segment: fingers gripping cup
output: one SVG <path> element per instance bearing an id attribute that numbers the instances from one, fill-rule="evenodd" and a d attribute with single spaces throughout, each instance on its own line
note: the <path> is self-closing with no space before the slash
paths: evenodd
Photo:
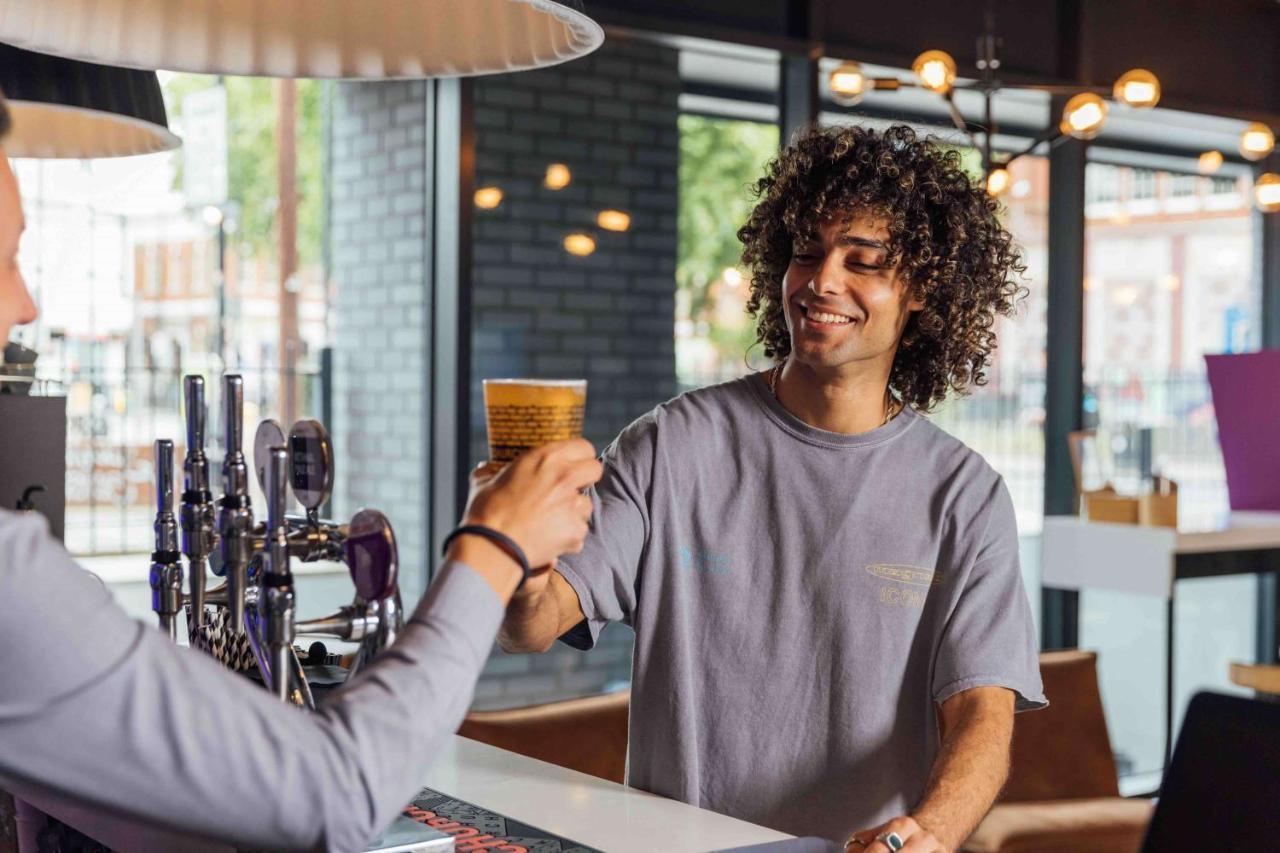
<path id="1" fill-rule="evenodd" d="M 489 457 L 492 462 L 504 464 L 513 460 L 523 452 L 553 441 L 582 437 L 587 387 L 586 380 L 487 379 L 483 382 L 489 445 Z"/>

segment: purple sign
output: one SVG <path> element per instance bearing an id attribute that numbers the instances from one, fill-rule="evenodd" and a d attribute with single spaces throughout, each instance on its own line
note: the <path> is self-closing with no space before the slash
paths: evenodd
<path id="1" fill-rule="evenodd" d="M 1231 510 L 1280 511 L 1280 350 L 1265 350 L 1256 353 L 1205 356 L 1218 427 L 1218 434 L 1225 467 Z"/>

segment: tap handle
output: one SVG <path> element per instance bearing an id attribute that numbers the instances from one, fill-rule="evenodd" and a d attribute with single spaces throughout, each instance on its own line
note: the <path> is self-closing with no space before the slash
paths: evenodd
<path id="1" fill-rule="evenodd" d="M 285 516 L 288 481 L 288 455 L 285 447 L 271 447 L 266 474 L 267 526 L 267 533 L 269 537 L 281 529 L 285 529 L 287 524 Z"/>
<path id="2" fill-rule="evenodd" d="M 186 429 L 188 456 L 205 448 L 205 427 L 206 413 L 204 379 L 198 375 L 186 375 L 184 379 L 184 396 L 186 419 Z"/>
<path id="3" fill-rule="evenodd" d="M 225 375 L 223 380 L 224 423 L 225 433 L 225 448 L 228 456 L 243 454 L 243 378 L 238 375 Z"/>
<path id="4" fill-rule="evenodd" d="M 155 480 L 157 515 L 172 515 L 174 511 L 174 445 L 171 439 L 159 439 L 154 442 Z"/>

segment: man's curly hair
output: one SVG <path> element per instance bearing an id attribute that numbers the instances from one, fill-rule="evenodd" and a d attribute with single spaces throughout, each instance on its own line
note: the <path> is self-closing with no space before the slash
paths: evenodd
<path id="1" fill-rule="evenodd" d="M 881 132 L 857 126 L 807 130 L 770 163 L 754 189 L 759 200 L 738 236 L 744 245 L 742 260 L 752 273 L 748 313 L 757 320 L 757 337 L 767 356 L 780 361 L 790 353 L 790 339 L 784 317 L 783 282 L 795 241 L 815 239 L 821 224 L 864 214 L 886 219 L 889 233 L 889 259 L 925 304 L 908 322 L 891 371 L 890 385 L 904 402 L 927 412 L 953 391 L 963 394 L 970 385 L 984 385 L 986 368 L 996 345 L 995 315 L 1010 315 L 1025 290 L 1018 281 L 1025 270 L 1018 247 L 997 217 L 998 205 L 962 168 L 959 153 L 917 136 L 910 127 L 898 125 Z"/>

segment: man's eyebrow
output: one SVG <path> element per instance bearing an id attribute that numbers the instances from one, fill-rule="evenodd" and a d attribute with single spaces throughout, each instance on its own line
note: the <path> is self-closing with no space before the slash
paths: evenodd
<path id="1" fill-rule="evenodd" d="M 846 234 L 839 237 L 838 242 L 842 245 L 876 249 L 888 252 L 889 246 L 883 242 L 866 238 Z"/>

